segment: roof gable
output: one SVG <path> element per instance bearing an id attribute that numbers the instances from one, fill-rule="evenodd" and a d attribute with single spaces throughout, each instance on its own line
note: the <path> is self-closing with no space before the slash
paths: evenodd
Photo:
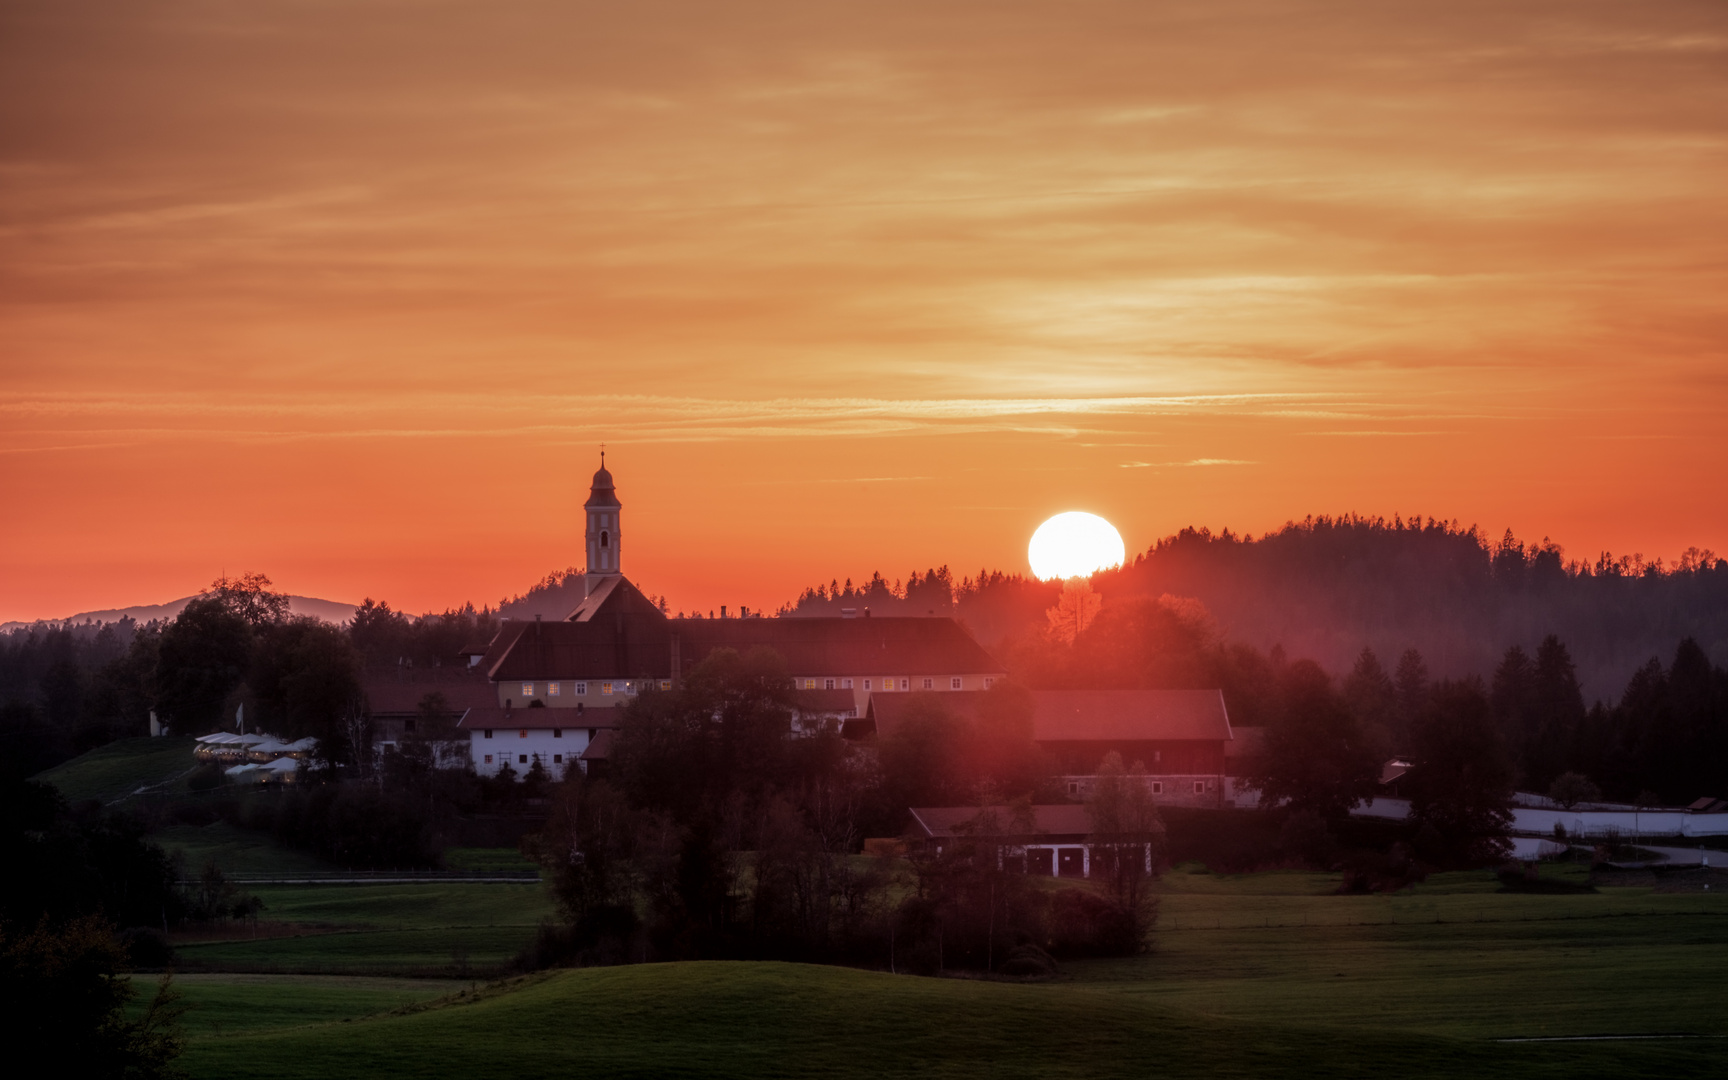
<path id="1" fill-rule="evenodd" d="M 1230 741 L 1233 736 L 1220 690 L 1092 690 L 1088 691 L 1034 691 L 1034 741 L 1042 742 Z"/>

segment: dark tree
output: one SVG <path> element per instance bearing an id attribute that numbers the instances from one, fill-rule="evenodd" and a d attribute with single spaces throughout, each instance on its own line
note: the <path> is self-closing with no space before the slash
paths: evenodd
<path id="1" fill-rule="evenodd" d="M 1397 721 L 1397 687 L 1372 650 L 1364 647 L 1344 685 L 1344 698 L 1352 713 L 1365 730 L 1377 732 L 1389 743 Z"/>
<path id="2" fill-rule="evenodd" d="M 1429 674 L 1427 666 L 1419 652 L 1412 647 L 1401 655 L 1394 678 L 1397 691 L 1397 721 L 1393 734 L 1395 748 L 1402 752 L 1409 752 L 1411 730 L 1425 707 L 1428 693 Z"/>
<path id="3" fill-rule="evenodd" d="M 1267 726 L 1262 753 L 1249 766 L 1251 782 L 1259 789 L 1262 805 L 1273 805 L 1286 800 L 1292 811 L 1311 811 L 1327 819 L 1343 818 L 1360 800 L 1374 796 L 1384 755 L 1332 688 L 1326 674 L 1311 662 L 1301 661 L 1289 666 L 1283 679 L 1282 707 L 1273 724 Z"/>
<path id="4" fill-rule="evenodd" d="M 1479 865 L 1503 857 L 1510 849 L 1508 831 L 1511 821 L 1514 770 L 1504 742 L 1491 717 L 1488 699 L 1478 680 L 1438 683 L 1412 734 L 1412 769 L 1406 779 L 1413 821 L 1438 836 L 1438 849 L 1424 854 L 1458 865 Z"/>
<path id="5" fill-rule="evenodd" d="M 0 1005 L 10 1029 L 53 1057 L 55 1075 L 140 1080 L 181 1076 L 171 1065 L 184 1046 L 178 1023 L 182 1011 L 169 977 L 164 976 L 140 1019 L 128 1020 L 124 1007 L 137 995 L 130 979 L 122 977 L 127 959 L 110 923 L 92 915 L 56 925 L 44 919 L 28 931 L 0 924 Z"/>
<path id="6" fill-rule="evenodd" d="M 202 597 L 191 601 L 162 633 L 155 677 L 159 713 L 180 732 L 190 733 L 222 726 L 224 700 L 240 685 L 251 662 L 254 637 L 253 625 L 218 597 Z"/>
<path id="7" fill-rule="evenodd" d="M 248 683 L 256 700 L 259 726 L 288 739 L 312 736 L 318 739 L 320 759 L 332 763 L 364 765 L 370 758 L 370 736 L 365 730 L 356 654 L 342 628 L 310 618 L 296 618 L 270 624 L 262 632 Z"/>

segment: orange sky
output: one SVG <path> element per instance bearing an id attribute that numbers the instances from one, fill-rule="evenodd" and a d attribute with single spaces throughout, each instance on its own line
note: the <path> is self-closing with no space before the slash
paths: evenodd
<path id="1" fill-rule="evenodd" d="M 292 592 L 422 609 L 497 599 L 581 558 L 579 507 L 603 439 L 625 504 L 625 572 L 678 607 L 773 606 L 813 581 L 938 565 L 1024 569 L 1027 537 L 1049 513 L 1084 508 L 1113 519 L 1134 551 L 1189 523 L 1258 532 L 1313 512 L 1429 514 L 1560 541 L 1572 556 L 1728 546 L 1728 10 L 1716 2 L 1621 3 L 662 3 L 19 0 L 0 13 L 0 621 L 168 599 L 227 571 L 262 570 Z"/>

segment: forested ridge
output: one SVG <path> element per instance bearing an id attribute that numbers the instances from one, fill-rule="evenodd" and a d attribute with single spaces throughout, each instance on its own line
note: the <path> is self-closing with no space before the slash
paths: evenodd
<path id="1" fill-rule="evenodd" d="M 1567 642 L 1586 701 L 1612 698 L 1654 657 L 1670 659 L 1679 640 L 1690 638 L 1717 664 L 1728 663 L 1728 562 L 1708 550 L 1690 549 L 1676 563 L 1601 553 L 1590 559 L 1571 559 L 1552 541 L 1523 543 L 1508 531 L 1498 539 L 1452 521 L 1344 516 L 1308 518 L 1259 537 L 1191 528 L 1158 541 L 1119 570 L 1097 574 L 1092 583 L 1107 605 L 1126 598 L 1170 596 L 1197 599 L 1229 640 L 1312 660 L 1337 675 L 1348 671 L 1364 647 L 1388 658 L 1416 648 L 1436 677 L 1488 676 L 1511 646 L 1532 650 L 1551 633 Z M 875 614 L 955 613 L 990 647 L 1042 625 L 1061 588 L 1019 575 L 983 571 L 958 579 L 944 566 L 892 583 L 878 576 L 861 584 L 836 582 L 807 589 L 782 612 L 797 615 L 837 614 L 842 607 L 870 607 Z"/>

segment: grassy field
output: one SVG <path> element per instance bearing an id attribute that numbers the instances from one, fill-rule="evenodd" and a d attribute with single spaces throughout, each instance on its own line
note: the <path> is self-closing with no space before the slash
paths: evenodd
<path id="1" fill-rule="evenodd" d="M 527 945 L 540 921 L 553 911 L 544 889 L 538 885 L 452 883 L 448 884 L 384 885 L 248 886 L 266 905 L 261 917 L 273 926 L 273 935 L 253 938 L 245 926 L 236 925 L 230 940 L 177 945 L 182 963 L 195 970 L 387 974 L 391 973 L 454 974 L 495 970 Z"/>
<path id="2" fill-rule="evenodd" d="M 199 1038 L 184 1062 L 192 1076 L 283 1078 L 376 1075 L 491 1077 L 1140 1077 L 1417 1076 L 1617 1077 L 1710 1075 L 1723 1048 L 1711 1043 L 1506 1044 L 1345 1023 L 1296 1025 L 1275 1020 L 1220 1017 L 1081 982 L 1033 985 L 923 978 L 785 964 L 708 963 L 655 965 L 556 973 L 458 994 L 370 1018 Z"/>
<path id="3" fill-rule="evenodd" d="M 1728 1071 L 1728 901 L 1721 892 L 1668 894 L 1633 887 L 1574 895 L 1505 894 L 1489 873 L 1442 875 L 1396 896 L 1336 896 L 1337 875 L 1290 873 L 1225 876 L 1187 869 L 1165 875 L 1155 950 L 1142 958 L 1067 963 L 1058 981 L 1027 984 L 926 978 L 782 964 L 673 964 L 555 973 L 474 989 L 469 982 L 210 974 L 186 979 L 187 998 L 200 1007 L 185 1065 L 194 1076 L 344 1076 L 383 1073 L 424 1076 L 1001 1076 L 1716 1076 Z M 260 888 L 273 914 L 307 928 L 304 937 L 183 948 L 183 956 L 223 957 L 229 965 L 339 971 L 450 970 L 453 942 L 465 940 L 471 962 L 515 951 L 547 908 L 543 891 L 529 885 Z M 1713 1039 L 1528 1043 L 1502 1039 L 1655 1034 L 1715 1035 Z"/>
<path id="4" fill-rule="evenodd" d="M 170 852 L 181 854 L 187 873 L 196 875 L 208 860 L 213 860 L 226 875 L 243 875 L 339 872 L 341 868 L 310 854 L 276 844 L 265 834 L 218 821 L 206 826 L 179 825 L 161 829 L 150 838 Z"/>
<path id="5" fill-rule="evenodd" d="M 72 803 L 92 799 L 111 802 L 133 793 L 141 787 L 170 785 L 190 772 L 196 765 L 192 753 L 196 741 L 192 737 L 141 737 L 119 740 L 90 751 L 40 774 L 35 779 L 52 784 Z"/>

